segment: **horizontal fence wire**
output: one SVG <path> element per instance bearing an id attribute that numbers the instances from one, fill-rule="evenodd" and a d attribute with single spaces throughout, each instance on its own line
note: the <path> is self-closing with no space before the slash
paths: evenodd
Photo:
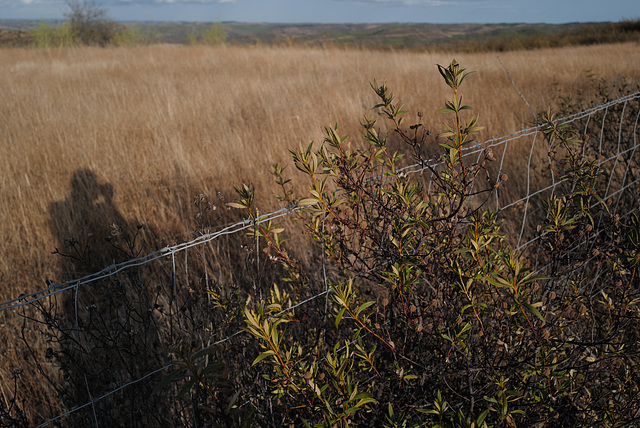
<path id="1" fill-rule="evenodd" d="M 285 216 L 302 208 L 295 206 L 278 210 L 261 217 L 257 220 L 244 220 L 223 228 L 222 230 L 201 235 L 197 238 L 187 242 L 165 248 L 131 260 L 109 266 L 98 272 L 77 279 L 50 285 L 48 288 L 31 293 L 22 295 L 16 298 L 0 303 L 0 312 L 4 310 L 21 307 L 70 289 L 104 279 L 130 268 L 142 266 L 154 261 L 186 250 L 190 248 L 205 244 L 223 236 L 237 233 L 248 229 L 257 224 L 274 220 Z"/>
<path id="2" fill-rule="evenodd" d="M 219 231 L 204 234 L 190 241 L 161 249 L 141 257 L 107 267 L 100 271 L 77 279 L 51 285 L 47 288 L 19 296 L 10 300 L 0 303 L 0 312 L 4 310 L 23 306 L 41 299 L 78 286 L 91 283 L 108 277 L 127 269 L 144 265 L 151 262 L 197 246 L 205 244 L 222 236 L 236 233 L 247 229 L 256 224 L 260 224 L 286 216 L 303 208 L 298 206 L 283 208 L 260 217 L 256 220 L 246 219 L 225 227 Z M 469 156 L 482 153 L 485 149 L 498 146 L 528 136 L 533 135 L 543 129 L 545 125 L 538 125 L 498 138 L 490 139 L 478 144 L 473 148 L 463 148 L 463 156 Z M 567 124 L 592 115 L 596 112 L 608 109 L 609 107 L 635 99 L 640 99 L 640 91 L 560 119 L 558 124 Z M 433 159 L 436 163 L 425 166 L 424 162 L 415 163 L 398 169 L 398 173 L 415 174 L 440 165 L 442 162 L 439 157 Z M 509 206 L 529 198 L 530 195 L 513 202 Z M 381 177 L 374 177 L 370 180 L 378 179 Z"/>
<path id="3" fill-rule="evenodd" d="M 0 311 L 22 307 L 63 292 L 113 276 L 120 272 L 150 263 L 166 257 L 174 257 L 178 253 L 203 245 L 221 237 L 244 231 L 259 224 L 284 217 L 303 208 L 298 206 L 289 206 L 262 216 L 255 220 L 249 219 L 234 223 L 214 232 L 204 234 L 192 240 L 173 246 L 169 246 L 141 257 L 122 263 L 111 265 L 100 271 L 77 279 L 56 284 L 49 283 L 47 288 L 0 303 Z M 498 138 L 494 138 L 464 149 L 463 157 L 477 156 L 479 158 L 486 149 L 501 146 L 505 147 L 499 169 L 501 173 L 507 145 L 513 141 L 523 140 L 527 137 L 534 136 L 534 142 L 531 147 L 532 152 L 537 134 L 545 130 L 544 125 L 538 125 Z M 80 410 L 88 407 L 127 387 L 143 381 L 158 373 L 170 369 L 178 362 L 174 361 L 120 386 L 87 402 L 53 418 L 41 423 L 38 427 L 42 427 Z M 600 105 L 558 120 L 560 124 L 568 124 L 587 118 L 587 122 L 597 112 L 606 111 L 613 106 L 640 99 L 640 91 Z M 553 182 L 543 188 L 531 191 L 526 196 L 499 207 L 499 212 L 525 203 L 525 213 L 522 221 L 523 229 L 526 219 L 526 207 L 533 197 L 555 190 L 558 186 L 567 182 L 567 178 L 556 179 L 552 177 Z M 433 169 L 442 164 L 442 158 L 435 158 L 425 162 L 416 163 L 397 170 L 401 174 L 414 174 Z M 613 161 L 616 162 L 621 156 L 631 153 L 630 157 L 634 156 L 638 147 L 636 136 L 638 118 L 636 117 L 633 133 L 634 145 L 598 162 L 599 167 Z M 325 285 L 325 289 L 271 316 L 276 317 L 307 304 L 319 298 L 328 296 L 333 290 Z M 623 192 L 637 184 L 639 179 L 626 183 L 628 164 L 620 188 L 609 194 L 609 185 L 601 203 L 605 203 L 619 194 L 618 203 Z M 241 329 L 202 348 L 198 352 L 210 349 L 229 341 L 247 331 Z M 516 248 L 520 251 L 545 235 L 541 233 Z M 366 275 L 381 269 L 385 265 L 379 265 L 360 275 Z M 600 133 L 604 133 L 604 117 Z M 371 181 L 382 178 L 374 176 Z M 243 406 L 254 400 L 250 398 Z M 624 117 L 621 117 L 620 128 Z M 543 266 L 538 271 L 547 268 Z"/>

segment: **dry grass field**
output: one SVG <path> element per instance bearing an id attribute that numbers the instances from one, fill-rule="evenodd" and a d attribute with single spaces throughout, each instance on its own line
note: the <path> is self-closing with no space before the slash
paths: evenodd
<path id="1" fill-rule="evenodd" d="M 0 57 L 0 301 L 45 287 L 45 279 L 59 279 L 58 256 L 50 254 L 59 243 L 51 225 L 65 222 L 64 216 L 53 217 L 53 207 L 70 197 L 73 175 L 80 170 L 92 171 L 98 181 L 114 191 L 111 203 L 128 223 L 146 225 L 145 251 L 186 240 L 195 229 L 193 200 L 197 194 L 214 195 L 218 192 L 232 198 L 234 185 L 251 180 L 256 186 L 261 211 L 266 212 L 276 207 L 270 167 L 273 162 L 288 163 L 288 148 L 322 138 L 322 128 L 337 123 L 341 133 L 358 137 L 360 119 L 376 101 L 368 82 L 385 81 L 410 112 L 411 121 L 418 110 L 424 112 L 423 122 L 437 134 L 443 119 L 436 111 L 447 97 L 447 89 L 437 73 L 436 64 L 449 64 L 451 55 L 403 52 L 374 52 L 355 50 L 254 47 L 192 47 L 159 45 L 134 48 L 2 49 Z M 552 102 L 554 79 L 561 91 L 574 94 L 588 86 L 587 70 L 611 82 L 640 81 L 640 50 L 635 43 L 499 54 L 500 59 L 531 106 L 539 111 Z M 465 103 L 475 107 L 485 128 L 479 139 L 502 136 L 530 125 L 532 117 L 495 53 L 454 55 L 467 70 L 473 70 L 463 94 Z M 0 337 L 5 343 L 0 361 L 1 384 L 27 356 L 15 341 L 21 320 L 4 310 Z M 505 161 L 517 165 L 518 158 Z"/>

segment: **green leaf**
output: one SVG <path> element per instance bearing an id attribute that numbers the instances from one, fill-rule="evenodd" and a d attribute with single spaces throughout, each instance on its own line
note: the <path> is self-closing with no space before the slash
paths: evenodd
<path id="1" fill-rule="evenodd" d="M 440 413 L 436 410 L 430 409 L 425 409 L 420 408 L 416 409 L 418 412 L 426 414 L 432 414 L 437 415 Z"/>
<path id="2" fill-rule="evenodd" d="M 262 353 L 253 361 L 252 366 L 256 365 L 257 363 L 261 361 L 265 358 L 272 355 L 275 355 L 275 352 L 272 350 L 268 350 Z"/>
<path id="3" fill-rule="evenodd" d="M 367 398 L 363 398 L 359 400 L 357 404 L 354 406 L 355 408 L 360 407 L 369 403 L 377 403 L 377 400 L 373 399 L 375 398 L 368 397 Z"/>
<path id="4" fill-rule="evenodd" d="M 487 416 L 488 416 L 489 410 L 485 410 L 480 414 L 476 420 L 476 426 L 479 428 L 483 423 Z M 514 411 L 513 413 L 515 413 Z"/>
<path id="5" fill-rule="evenodd" d="M 205 348 L 193 354 L 193 358 L 195 359 L 198 359 L 203 357 L 211 353 L 215 350 L 214 347 L 208 347 L 210 348 Z"/>
<path id="6" fill-rule="evenodd" d="M 524 303 L 524 301 L 522 304 L 527 310 L 535 315 L 536 315 L 544 324 L 545 320 L 538 310 L 535 307 L 528 303 Z"/>
<path id="7" fill-rule="evenodd" d="M 338 313 L 336 316 L 336 322 L 335 320 L 336 328 L 338 328 L 340 322 L 343 316 L 346 309 L 346 308 L 343 307 Z"/>
<path id="8" fill-rule="evenodd" d="M 181 398 L 185 394 L 191 389 L 195 382 L 195 380 L 196 379 L 192 378 L 186 382 L 180 389 L 177 394 L 178 398 Z"/>
<path id="9" fill-rule="evenodd" d="M 370 301 L 361 305 L 356 312 L 356 317 L 364 310 L 369 307 L 375 303 L 375 301 Z"/>
<path id="10" fill-rule="evenodd" d="M 226 407 L 226 412 L 229 413 L 232 409 L 237 401 L 238 398 L 241 392 L 241 390 L 238 390 L 232 397 L 229 401 Z"/>

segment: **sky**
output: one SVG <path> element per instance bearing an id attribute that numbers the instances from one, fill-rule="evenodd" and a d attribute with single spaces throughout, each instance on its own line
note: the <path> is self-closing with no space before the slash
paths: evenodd
<path id="1" fill-rule="evenodd" d="M 282 23 L 500 23 L 551 23 L 619 21 L 626 19 L 640 19 L 640 0 L 95 0 L 97 4 L 108 10 L 110 18 L 119 21 L 185 21 L 218 22 L 228 21 Z M 0 19 L 61 19 L 67 7 L 65 0 L 0 0 Z"/>

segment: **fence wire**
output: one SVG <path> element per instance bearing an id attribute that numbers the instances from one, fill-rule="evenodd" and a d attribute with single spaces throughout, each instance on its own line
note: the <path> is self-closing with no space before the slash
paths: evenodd
<path id="1" fill-rule="evenodd" d="M 118 264 L 111 265 L 98 272 L 77 279 L 55 284 L 51 283 L 49 287 L 32 293 L 21 295 L 13 299 L 0 303 L 0 311 L 19 307 L 72 288 L 106 278 L 129 268 L 141 266 L 154 261 L 209 242 L 226 235 L 234 234 L 248 229 L 256 224 L 260 224 L 286 216 L 303 208 L 298 206 L 282 208 L 262 216 L 258 220 L 246 219 L 225 227 L 219 231 L 204 234 L 190 241 L 164 248 L 141 257 Z M 544 125 L 538 125 L 498 138 L 494 138 L 477 144 L 471 148 L 463 148 L 463 157 L 481 155 L 485 149 L 507 144 L 512 141 L 537 134 L 544 129 Z M 640 98 L 640 91 L 560 119 L 558 123 L 562 125 L 571 123 L 586 117 L 590 117 L 598 111 L 606 110 L 612 106 Z M 422 162 L 412 164 L 398 169 L 398 173 L 415 174 L 443 164 L 439 157 L 427 161 L 428 167 Z M 554 187 L 560 183 L 555 183 L 544 189 L 540 189 L 531 194 L 511 202 L 502 207 L 497 206 L 497 212 L 527 200 L 531 197 Z M 637 139 L 634 146 L 606 160 L 617 159 L 618 155 L 637 150 Z M 502 170 L 505 150 L 501 159 L 499 175 Z M 638 121 L 637 117 L 633 133 L 635 139 Z M 531 181 L 527 179 L 528 189 Z M 620 127 L 623 118 L 621 116 Z M 530 153 L 533 152 L 533 145 Z M 370 180 L 375 181 L 375 177 Z"/>
<path id="2" fill-rule="evenodd" d="M 524 196 L 509 200 L 508 195 L 501 195 L 496 190 L 493 202 L 497 211 L 504 213 L 508 210 L 521 211 L 521 222 L 518 228 L 517 251 L 523 250 L 545 236 L 543 232 L 530 236 L 524 235 L 534 210 L 533 201 L 552 194 L 561 186 L 568 185 L 568 177 L 556 177 L 553 169 L 545 179 L 540 179 L 539 170 L 544 166 L 544 162 L 534 162 L 535 153 L 548 153 L 547 162 L 551 162 L 550 147 L 543 146 L 542 150 L 535 148 L 548 142 L 540 135 L 545 130 L 544 125 L 536 125 L 499 138 L 494 138 L 464 149 L 463 158 L 478 159 L 487 148 L 501 148 L 500 161 L 496 171 L 496 182 L 506 169 L 505 162 L 511 151 L 523 152 L 522 147 L 527 147 L 527 158 L 519 159 L 520 169 L 527 168 Z M 593 123 L 595 113 L 604 112 L 599 128 L 598 151 L 602 152 L 604 135 L 608 132 L 617 135 L 616 148 L 613 154 L 598 160 L 597 165 L 608 168 L 610 176 L 601 203 L 612 201 L 616 198 L 614 210 L 615 214 L 624 194 L 631 193 L 631 197 L 636 197 L 640 178 L 633 178 L 638 175 L 638 146 L 637 135 L 640 112 L 631 120 L 634 124 L 631 134 L 632 138 L 623 148 L 623 123 L 628 123 L 629 118 L 625 117 L 628 103 L 640 99 L 640 91 L 560 119 L 558 124 L 565 125 L 572 124 L 584 119 L 584 134 Z M 243 220 L 177 245 L 170 246 L 126 262 L 112 265 L 92 274 L 76 279 L 59 283 L 48 282 L 46 288 L 5 301 L 0 304 L 0 312 L 35 304 L 64 292 L 77 291 L 81 288 L 124 272 L 170 257 L 172 262 L 174 295 L 176 291 L 176 255 L 185 252 L 185 270 L 188 263 L 187 250 L 201 247 L 222 237 L 239 233 L 263 223 L 280 219 L 300 209 L 298 206 L 289 206 L 262 216 L 256 220 Z M 91 400 L 41 423 L 38 427 L 46 426 L 83 409 L 87 408 L 128 387 L 150 379 L 155 375 L 176 366 L 173 361 L 95 397 L 89 392 Z M 437 158 L 413 164 L 398 170 L 400 174 L 417 174 L 432 171 L 442 164 L 442 159 Z M 331 293 L 327 283 L 325 267 L 323 259 L 323 273 L 324 283 L 318 288 L 322 290 L 290 306 L 275 316 L 297 309 Z M 612 107 L 622 105 L 622 110 L 616 129 L 605 129 L 606 118 Z M 208 344 L 201 351 L 212 349 L 241 335 L 246 331 L 240 329 Z M 378 265 L 365 274 L 373 273 L 384 266 Z M 543 272 L 549 266 L 541 266 L 536 271 Z M 509 214 L 515 218 L 517 212 Z M 255 251 L 259 253 L 259 242 Z M 621 171 L 619 165 L 625 165 Z M 527 165 L 522 165 L 522 159 Z M 621 216 L 627 216 L 629 211 Z M 76 320 L 78 315 L 76 307 Z"/>

